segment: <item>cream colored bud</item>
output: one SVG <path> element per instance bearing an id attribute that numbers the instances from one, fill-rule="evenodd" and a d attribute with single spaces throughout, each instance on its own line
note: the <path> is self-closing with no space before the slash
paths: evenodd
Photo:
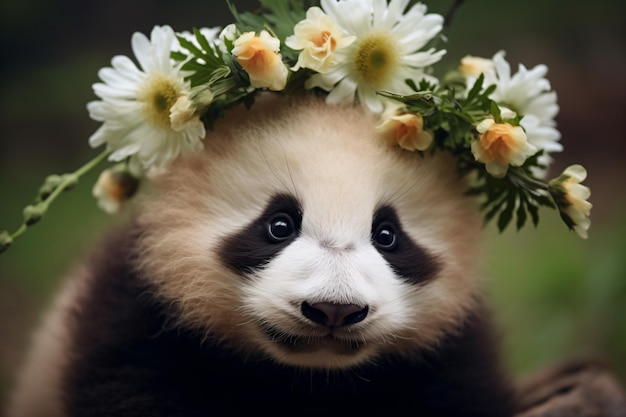
<path id="1" fill-rule="evenodd" d="M 276 38 L 272 36 L 266 31 L 262 31 L 258 36 L 253 32 L 248 32 L 241 35 L 234 43 L 232 54 L 236 57 L 238 62 L 248 74 L 252 86 L 256 88 L 267 88 L 274 91 L 280 91 L 284 89 L 286 85 L 288 76 L 288 69 L 282 61 L 282 57 L 279 53 L 280 41 Z"/>
<path id="2" fill-rule="evenodd" d="M 404 114 L 397 114 L 386 117 L 377 127 L 377 131 L 384 137 L 386 141 L 392 144 L 397 144 L 404 149 L 412 151 L 423 151 L 429 148 L 433 141 L 433 137 L 431 133 L 423 130 L 423 119 L 421 115 L 406 113 Z"/>
<path id="3" fill-rule="evenodd" d="M 47 208 L 46 204 L 37 204 L 33 205 L 28 205 L 23 209 L 23 213 L 24 223 L 28 226 L 34 225 L 35 223 L 39 222 L 45 213 Z"/>
<path id="4" fill-rule="evenodd" d="M 587 175 L 586 169 L 581 165 L 573 165 L 566 168 L 561 176 L 550 181 L 549 186 L 549 190 L 558 206 L 562 216 L 567 225 L 577 233 L 581 238 L 586 239 L 588 236 L 588 230 L 591 224 L 590 213 L 592 205 L 588 200 L 592 194 L 589 188 L 580 183 L 585 180 Z"/>
<path id="5" fill-rule="evenodd" d="M 1 231 L 0 234 L 0 253 L 2 253 L 6 251 L 11 245 L 13 241 L 13 239 L 9 233 L 8 231 Z"/>
<path id="6" fill-rule="evenodd" d="M 191 121 L 195 116 L 195 108 L 192 102 L 188 96 L 184 95 L 179 97 L 175 103 L 170 109 L 170 125 L 173 130 L 178 132 L 184 130 L 187 123 Z"/>
<path id="7" fill-rule="evenodd" d="M 109 214 L 113 214 L 118 212 L 126 201 L 135 194 L 139 184 L 139 180 L 128 172 L 122 164 L 113 168 L 104 170 L 100 175 L 92 191 L 94 197 L 98 199 L 98 203 L 99 207 Z"/>
<path id="8" fill-rule="evenodd" d="M 494 62 L 490 59 L 489 59 L 468 55 L 461 59 L 461 65 L 459 66 L 459 70 L 463 76 L 468 77 L 477 77 L 481 74 L 491 70 L 494 68 Z"/>

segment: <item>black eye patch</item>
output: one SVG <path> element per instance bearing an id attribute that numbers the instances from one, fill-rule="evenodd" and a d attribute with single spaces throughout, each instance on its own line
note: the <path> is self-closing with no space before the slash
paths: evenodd
<path id="1" fill-rule="evenodd" d="M 411 283 L 417 284 L 435 277 L 441 267 L 437 258 L 412 240 L 403 230 L 395 210 L 389 206 L 383 206 L 375 214 L 371 232 L 372 244 L 392 267 L 396 273 Z"/>
<path id="2" fill-rule="evenodd" d="M 262 267 L 277 255 L 297 237 L 300 233 L 302 221 L 302 211 L 299 203 L 292 195 L 278 194 L 271 199 L 261 215 L 236 234 L 226 239 L 221 246 L 219 253 L 225 265 L 240 273 L 246 273 Z"/>

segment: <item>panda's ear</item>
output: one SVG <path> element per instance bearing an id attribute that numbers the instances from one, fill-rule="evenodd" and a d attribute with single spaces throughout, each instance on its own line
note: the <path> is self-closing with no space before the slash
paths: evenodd
<path id="1" fill-rule="evenodd" d="M 396 273 L 411 283 L 417 284 L 435 277 L 441 268 L 439 259 L 411 239 L 404 231 L 402 225 L 394 208 L 390 206 L 383 206 L 376 212 L 372 226 L 372 244 L 392 267 Z"/>
<path id="2" fill-rule="evenodd" d="M 302 212 L 300 204 L 293 196 L 285 194 L 277 194 L 270 199 L 263 212 L 240 231 L 225 240 L 219 250 L 220 257 L 226 266 L 243 275 L 264 266 L 294 240 L 300 233 L 302 221 Z"/>

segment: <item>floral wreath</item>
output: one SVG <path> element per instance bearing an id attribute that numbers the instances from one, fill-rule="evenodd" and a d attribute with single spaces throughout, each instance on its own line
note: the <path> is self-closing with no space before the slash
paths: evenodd
<path id="1" fill-rule="evenodd" d="M 23 209 L 24 223 L 13 233 L 0 231 L 0 251 L 6 250 L 14 240 L 40 219 L 61 192 L 74 186 L 82 176 L 105 160 L 115 164 L 102 172 L 92 192 L 106 212 L 115 213 L 136 191 L 150 169 L 163 167 L 179 156 L 201 151 L 206 131 L 229 108 L 240 102 L 250 107 L 260 89 L 283 93 L 313 89 L 325 92 L 328 104 L 358 102 L 366 109 L 381 116 L 377 130 L 382 139 L 405 149 L 422 153 L 446 151 L 456 155 L 460 174 L 475 176 L 469 194 L 484 196 L 480 207 L 487 221 L 496 218 L 501 231 L 514 219 L 519 230 L 529 219 L 537 226 L 539 206 L 557 208 L 566 225 L 584 239 L 590 224 L 589 188 L 581 184 L 587 173 L 581 165 L 571 165 L 556 179 L 544 181 L 551 153 L 563 150 L 554 119 L 559 109 L 555 92 L 551 91 L 545 64 L 528 69 L 521 64 L 514 75 L 502 50 L 489 59 L 465 56 L 457 69 L 438 79 L 433 74 L 433 66 L 447 52 L 435 46 L 446 40 L 440 32 L 461 1 L 456 1 L 447 17 L 427 12 L 426 5 L 405 0 L 324 0 L 306 9 L 298 0 L 261 0 L 261 13 L 240 12 L 228 1 L 235 22 L 224 27 L 176 33 L 170 26 L 155 26 L 149 37 L 135 32 L 130 43 L 139 67 L 127 56 L 114 56 L 110 66 L 99 70 L 100 81 L 92 86 L 99 100 L 88 103 L 89 117 L 103 124 L 88 140 L 92 147 L 106 146 L 103 152 L 73 173 L 48 176 L 34 201 Z"/>

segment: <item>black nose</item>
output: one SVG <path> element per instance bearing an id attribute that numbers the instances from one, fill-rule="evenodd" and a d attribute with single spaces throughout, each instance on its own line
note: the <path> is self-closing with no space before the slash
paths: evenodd
<path id="1" fill-rule="evenodd" d="M 357 323 L 365 319 L 368 313 L 368 306 L 365 307 L 353 304 L 338 304 L 326 302 L 321 302 L 310 304 L 306 301 L 302 303 L 301 310 L 304 316 L 316 323 L 331 327 L 345 326 Z"/>

